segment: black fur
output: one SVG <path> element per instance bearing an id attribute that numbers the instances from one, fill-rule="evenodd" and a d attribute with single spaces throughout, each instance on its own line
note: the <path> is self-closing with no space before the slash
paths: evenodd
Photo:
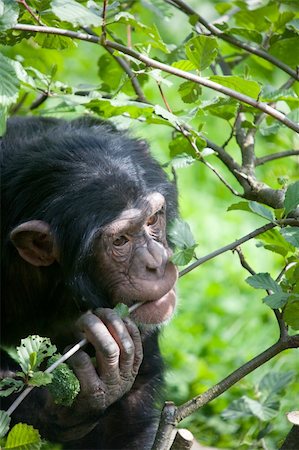
<path id="1" fill-rule="evenodd" d="M 1 339 L 3 344 L 18 345 L 21 339 L 32 333 L 50 337 L 61 352 L 66 345 L 74 343 L 72 324 L 82 310 L 96 306 L 109 307 L 109 300 L 92 280 L 93 255 L 92 246 L 94 238 L 101 228 L 138 199 L 156 190 L 165 196 L 167 204 L 168 223 L 176 214 L 177 209 L 175 188 L 166 178 L 162 170 L 150 155 L 144 143 L 115 130 L 112 126 L 92 120 L 80 119 L 69 122 L 61 120 L 33 117 L 9 119 L 6 136 L 0 140 L 2 185 L 1 197 L 2 223 L 2 290 Z M 160 390 L 163 368 L 156 332 L 148 336 L 144 344 L 144 360 L 132 390 L 123 398 L 108 408 L 93 431 L 82 440 L 65 444 L 65 448 L 96 449 L 147 449 L 151 447 L 157 416 L 155 408 L 156 391 Z M 32 219 L 48 222 L 55 234 L 61 252 L 60 264 L 55 263 L 48 267 L 34 267 L 22 260 L 9 239 L 9 234 L 15 226 Z M 48 440 L 60 440 L 61 430 L 45 406 L 43 389 L 35 389 L 16 411 L 14 420 L 34 424 Z M 13 364 L 5 354 L 2 359 L 2 370 L 14 370 Z"/>

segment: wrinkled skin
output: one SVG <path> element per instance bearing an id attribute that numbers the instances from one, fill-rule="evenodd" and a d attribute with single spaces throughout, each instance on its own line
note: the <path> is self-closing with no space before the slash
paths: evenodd
<path id="1" fill-rule="evenodd" d="M 85 122 L 68 126 L 64 121 L 42 121 L 33 118 L 34 138 L 39 127 L 47 126 L 45 137 L 41 134 L 36 151 L 32 144 L 27 146 L 28 160 L 24 162 L 18 153 L 24 143 L 19 141 L 13 145 L 7 140 L 8 165 L 4 172 L 5 193 L 3 211 L 21 210 L 15 217 L 13 213 L 4 224 L 4 271 L 2 328 L 5 332 L 3 343 L 18 346 L 20 339 L 32 334 L 49 337 L 61 353 L 85 336 L 89 344 L 70 358 L 68 362 L 80 381 L 80 392 L 71 407 L 57 406 L 46 388 L 35 389 L 13 414 L 12 423 L 26 422 L 37 428 L 43 437 L 51 441 L 63 443 L 63 448 L 89 450 L 94 449 L 149 450 L 153 443 L 159 412 L 155 410 L 156 399 L 162 380 L 163 366 L 158 346 L 158 326 L 168 321 L 174 312 L 176 298 L 174 288 L 178 271 L 170 261 L 171 251 L 167 243 L 166 224 L 175 214 L 175 194 L 162 171 L 140 144 L 100 125 L 86 126 Z M 19 369 L 8 356 L 2 357 L 1 376 L 12 376 Z M 122 320 L 113 309 L 120 302 L 128 306 L 139 305 L 128 317 Z M 13 131 L 13 139 L 18 139 L 24 131 L 30 128 L 25 119 L 21 119 L 20 132 Z M 6 409 L 13 400 L 11 396 L 3 401 L 2 409 Z M 23 211 L 23 205 L 35 205 L 30 212 Z M 50 186 L 44 190 L 41 184 L 46 177 Z M 62 136 L 60 144 L 55 143 L 56 136 Z M 106 221 L 106 214 L 112 214 L 113 218 Z M 124 167 L 120 166 L 119 160 L 126 161 Z M 41 162 L 34 162 L 37 157 L 43 158 Z"/>

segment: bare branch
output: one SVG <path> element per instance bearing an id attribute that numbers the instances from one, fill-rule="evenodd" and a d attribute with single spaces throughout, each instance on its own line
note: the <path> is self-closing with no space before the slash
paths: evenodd
<path id="1" fill-rule="evenodd" d="M 243 103 L 248 104 L 262 111 L 278 120 L 289 128 L 299 132 L 299 126 L 288 118 L 284 114 L 268 105 L 267 103 L 261 102 L 250 97 L 221 85 L 208 79 L 179 69 L 160 62 L 116 42 L 109 41 L 105 41 L 104 45 L 110 48 L 131 56 L 136 59 L 142 62 L 149 67 L 154 67 L 171 74 L 188 80 L 204 86 L 208 88 L 222 93 L 230 97 L 232 97 Z M 37 32 L 60 35 L 91 42 L 99 44 L 102 44 L 102 39 L 79 32 L 75 32 L 70 30 L 60 29 L 53 27 L 43 27 L 24 24 L 17 24 L 12 29 L 24 31 Z"/>
<path id="2" fill-rule="evenodd" d="M 256 158 L 255 163 L 256 166 L 262 165 L 270 161 L 274 161 L 274 160 L 286 157 L 293 156 L 299 156 L 299 150 L 289 150 L 287 151 L 279 152 L 261 157 L 260 158 Z"/>
<path id="3" fill-rule="evenodd" d="M 211 34 L 231 44 L 236 47 L 240 48 L 252 54 L 254 54 L 268 61 L 290 75 L 290 76 L 296 80 L 299 80 L 299 73 L 294 70 L 284 63 L 263 50 L 241 41 L 234 37 L 226 34 L 212 24 L 208 22 L 187 4 L 181 0 L 164 0 L 168 3 L 176 7 L 183 12 L 188 15 L 196 16 L 199 23 L 203 25 Z"/>
<path id="4" fill-rule="evenodd" d="M 271 229 L 279 225 L 288 225 L 299 226 L 299 220 L 293 219 L 285 219 L 283 220 L 277 220 L 274 224 L 274 222 L 269 223 L 257 229 L 243 237 L 225 246 L 220 248 L 201 258 L 197 260 L 184 269 L 179 273 L 179 278 L 188 273 L 193 270 L 197 267 L 221 254 L 226 252 L 230 250 L 234 250 L 242 244 Z"/>

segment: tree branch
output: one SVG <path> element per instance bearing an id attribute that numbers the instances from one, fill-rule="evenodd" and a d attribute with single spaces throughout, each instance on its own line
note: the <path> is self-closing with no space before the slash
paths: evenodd
<path id="1" fill-rule="evenodd" d="M 270 161 L 274 161 L 274 160 L 286 157 L 293 156 L 299 156 L 299 150 L 289 150 L 287 151 L 279 152 L 269 155 L 264 156 L 262 157 L 256 158 L 255 163 L 256 166 L 262 165 Z"/>
<path id="2" fill-rule="evenodd" d="M 240 48 L 252 54 L 254 54 L 268 61 L 290 75 L 293 78 L 298 81 L 299 79 L 299 73 L 294 70 L 284 63 L 263 50 L 260 49 L 249 44 L 239 40 L 233 36 L 228 35 L 224 33 L 219 29 L 212 24 L 208 22 L 193 9 L 187 4 L 181 0 L 164 0 L 168 3 L 174 6 L 186 14 L 190 16 L 196 16 L 198 22 L 204 26 L 211 34 L 231 44 L 236 47 Z"/>
<path id="3" fill-rule="evenodd" d="M 206 262 L 227 251 L 236 249 L 237 247 L 255 237 L 279 225 L 284 225 L 299 226 L 299 220 L 293 219 L 286 219 L 282 220 L 277 220 L 274 224 L 274 222 L 269 223 L 259 228 L 237 240 L 227 245 L 216 250 L 205 256 L 200 258 L 190 265 L 184 269 L 179 273 L 179 277 L 181 277 L 193 270 L 197 267 Z"/>
<path id="4" fill-rule="evenodd" d="M 250 97 L 228 88 L 210 80 L 188 72 L 179 69 L 160 62 L 116 42 L 106 40 L 104 45 L 110 48 L 131 56 L 132 57 L 142 62 L 149 67 L 154 67 L 171 74 L 194 82 L 238 100 L 242 103 L 248 104 L 273 117 L 291 129 L 295 131 L 299 132 L 299 125 L 298 125 L 289 119 L 282 113 L 273 108 L 266 103 L 258 101 Z M 75 32 L 70 30 L 60 29 L 53 27 L 45 27 L 23 24 L 17 24 L 12 29 L 31 32 L 38 32 L 50 34 L 61 35 L 75 39 L 91 42 L 98 44 L 102 44 L 101 39 L 79 32 Z"/>

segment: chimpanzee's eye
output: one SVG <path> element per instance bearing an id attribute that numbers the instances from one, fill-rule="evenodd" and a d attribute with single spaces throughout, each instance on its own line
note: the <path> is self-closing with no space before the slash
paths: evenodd
<path id="1" fill-rule="evenodd" d="M 148 219 L 147 224 L 149 226 L 154 225 L 158 220 L 158 212 L 156 213 Z"/>
<path id="2" fill-rule="evenodd" d="M 128 240 L 125 236 L 121 236 L 119 237 L 113 241 L 113 245 L 119 247 L 125 245 L 128 241 Z"/>

